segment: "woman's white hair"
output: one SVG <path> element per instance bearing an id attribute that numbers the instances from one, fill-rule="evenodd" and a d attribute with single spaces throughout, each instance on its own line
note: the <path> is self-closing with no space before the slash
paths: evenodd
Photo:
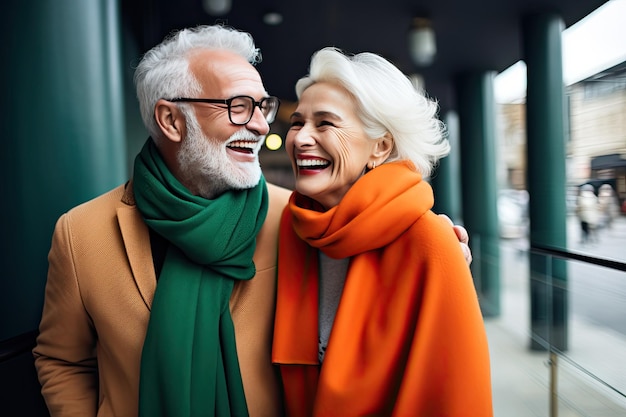
<path id="1" fill-rule="evenodd" d="M 388 131 L 395 141 L 392 153 L 386 162 L 401 160 L 410 160 L 424 177 L 429 177 L 439 159 L 447 155 L 450 149 L 444 125 L 437 117 L 438 104 L 416 89 L 406 75 L 390 62 L 378 55 L 366 52 L 350 56 L 333 47 L 327 47 L 316 52 L 312 57 L 308 75 L 300 79 L 296 85 L 296 92 L 299 99 L 305 89 L 317 82 L 330 82 L 342 86 L 353 96 L 357 104 L 357 113 L 364 125 L 366 134 L 373 139 L 383 137 Z"/>
<path id="2" fill-rule="evenodd" d="M 260 49 L 256 48 L 252 36 L 248 33 L 239 31 L 233 28 L 221 25 L 201 26 L 185 29 L 172 33 L 159 44 L 148 51 L 142 58 L 135 71 L 134 80 L 142 118 L 145 126 L 150 134 L 155 140 L 159 140 L 160 131 L 154 119 L 154 109 L 157 101 L 162 98 L 171 99 L 177 97 L 192 96 L 201 92 L 201 87 L 189 68 L 188 58 L 191 52 L 200 49 L 212 49 L 229 50 L 243 57 L 253 65 L 261 61 Z"/>

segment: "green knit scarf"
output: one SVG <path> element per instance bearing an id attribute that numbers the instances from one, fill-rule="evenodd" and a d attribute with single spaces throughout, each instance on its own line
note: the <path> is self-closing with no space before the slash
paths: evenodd
<path id="1" fill-rule="evenodd" d="M 148 226 L 170 242 L 159 279 L 153 302 L 141 360 L 139 414 L 146 417 L 248 416 L 236 349 L 234 329 L 229 308 L 229 301 L 235 280 L 249 280 L 255 275 L 255 267 L 252 259 L 256 244 L 256 237 L 266 217 L 268 205 L 267 189 L 264 178 L 253 189 L 229 191 L 212 200 L 193 195 L 170 173 L 150 138 L 134 161 L 134 189 L 137 206 Z"/>

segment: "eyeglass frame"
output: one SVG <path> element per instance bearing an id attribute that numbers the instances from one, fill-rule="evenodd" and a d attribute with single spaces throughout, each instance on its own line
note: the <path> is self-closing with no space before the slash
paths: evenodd
<path id="1" fill-rule="evenodd" d="M 235 125 L 242 126 L 249 123 L 253 116 L 255 107 L 257 107 L 263 112 L 261 105 L 267 100 L 275 100 L 276 104 L 276 109 L 271 122 L 264 113 L 264 117 L 268 124 L 272 123 L 275 119 L 280 105 L 280 99 L 275 96 L 270 96 L 262 98 L 260 101 L 256 101 L 253 97 L 246 95 L 239 95 L 226 99 L 193 98 L 182 97 L 178 97 L 171 99 L 167 99 L 167 101 L 174 102 L 206 103 L 211 104 L 222 104 L 227 105 L 227 111 L 230 122 Z M 253 104 L 252 109 L 246 121 L 242 123 L 237 123 L 233 121 L 231 111 L 232 100 L 244 98 L 250 99 Z"/>

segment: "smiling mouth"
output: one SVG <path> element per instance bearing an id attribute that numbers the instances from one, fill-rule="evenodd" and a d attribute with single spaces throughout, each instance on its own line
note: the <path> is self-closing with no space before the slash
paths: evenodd
<path id="1" fill-rule="evenodd" d="M 258 142 L 254 141 L 235 141 L 228 144 L 226 147 L 236 152 L 248 154 L 253 154 L 257 146 Z"/>
<path id="2" fill-rule="evenodd" d="M 296 163 L 299 169 L 314 170 L 321 170 L 327 168 L 331 163 L 327 160 L 323 159 L 296 159 Z"/>

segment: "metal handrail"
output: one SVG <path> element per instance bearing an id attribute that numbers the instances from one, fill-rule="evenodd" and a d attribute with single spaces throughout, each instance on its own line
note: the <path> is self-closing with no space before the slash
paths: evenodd
<path id="1" fill-rule="evenodd" d="M 626 272 L 626 263 L 605 258 L 601 258 L 594 256 L 585 255 L 547 246 L 532 244 L 529 251 L 539 254 L 547 255 L 563 259 L 579 261 Z"/>
<path id="2" fill-rule="evenodd" d="M 625 396 L 623 392 L 612 386 L 602 379 L 582 366 L 555 347 L 556 346 L 549 345 L 550 356 L 549 360 L 550 372 L 549 380 L 550 386 L 550 417 L 558 417 L 558 371 L 558 358 L 561 358 L 602 385 L 608 388 L 617 394 Z M 573 261 L 577 261 L 626 272 L 626 263 L 609 259 L 586 255 L 552 247 L 534 244 L 530 246 L 529 252 L 550 257 Z"/>

